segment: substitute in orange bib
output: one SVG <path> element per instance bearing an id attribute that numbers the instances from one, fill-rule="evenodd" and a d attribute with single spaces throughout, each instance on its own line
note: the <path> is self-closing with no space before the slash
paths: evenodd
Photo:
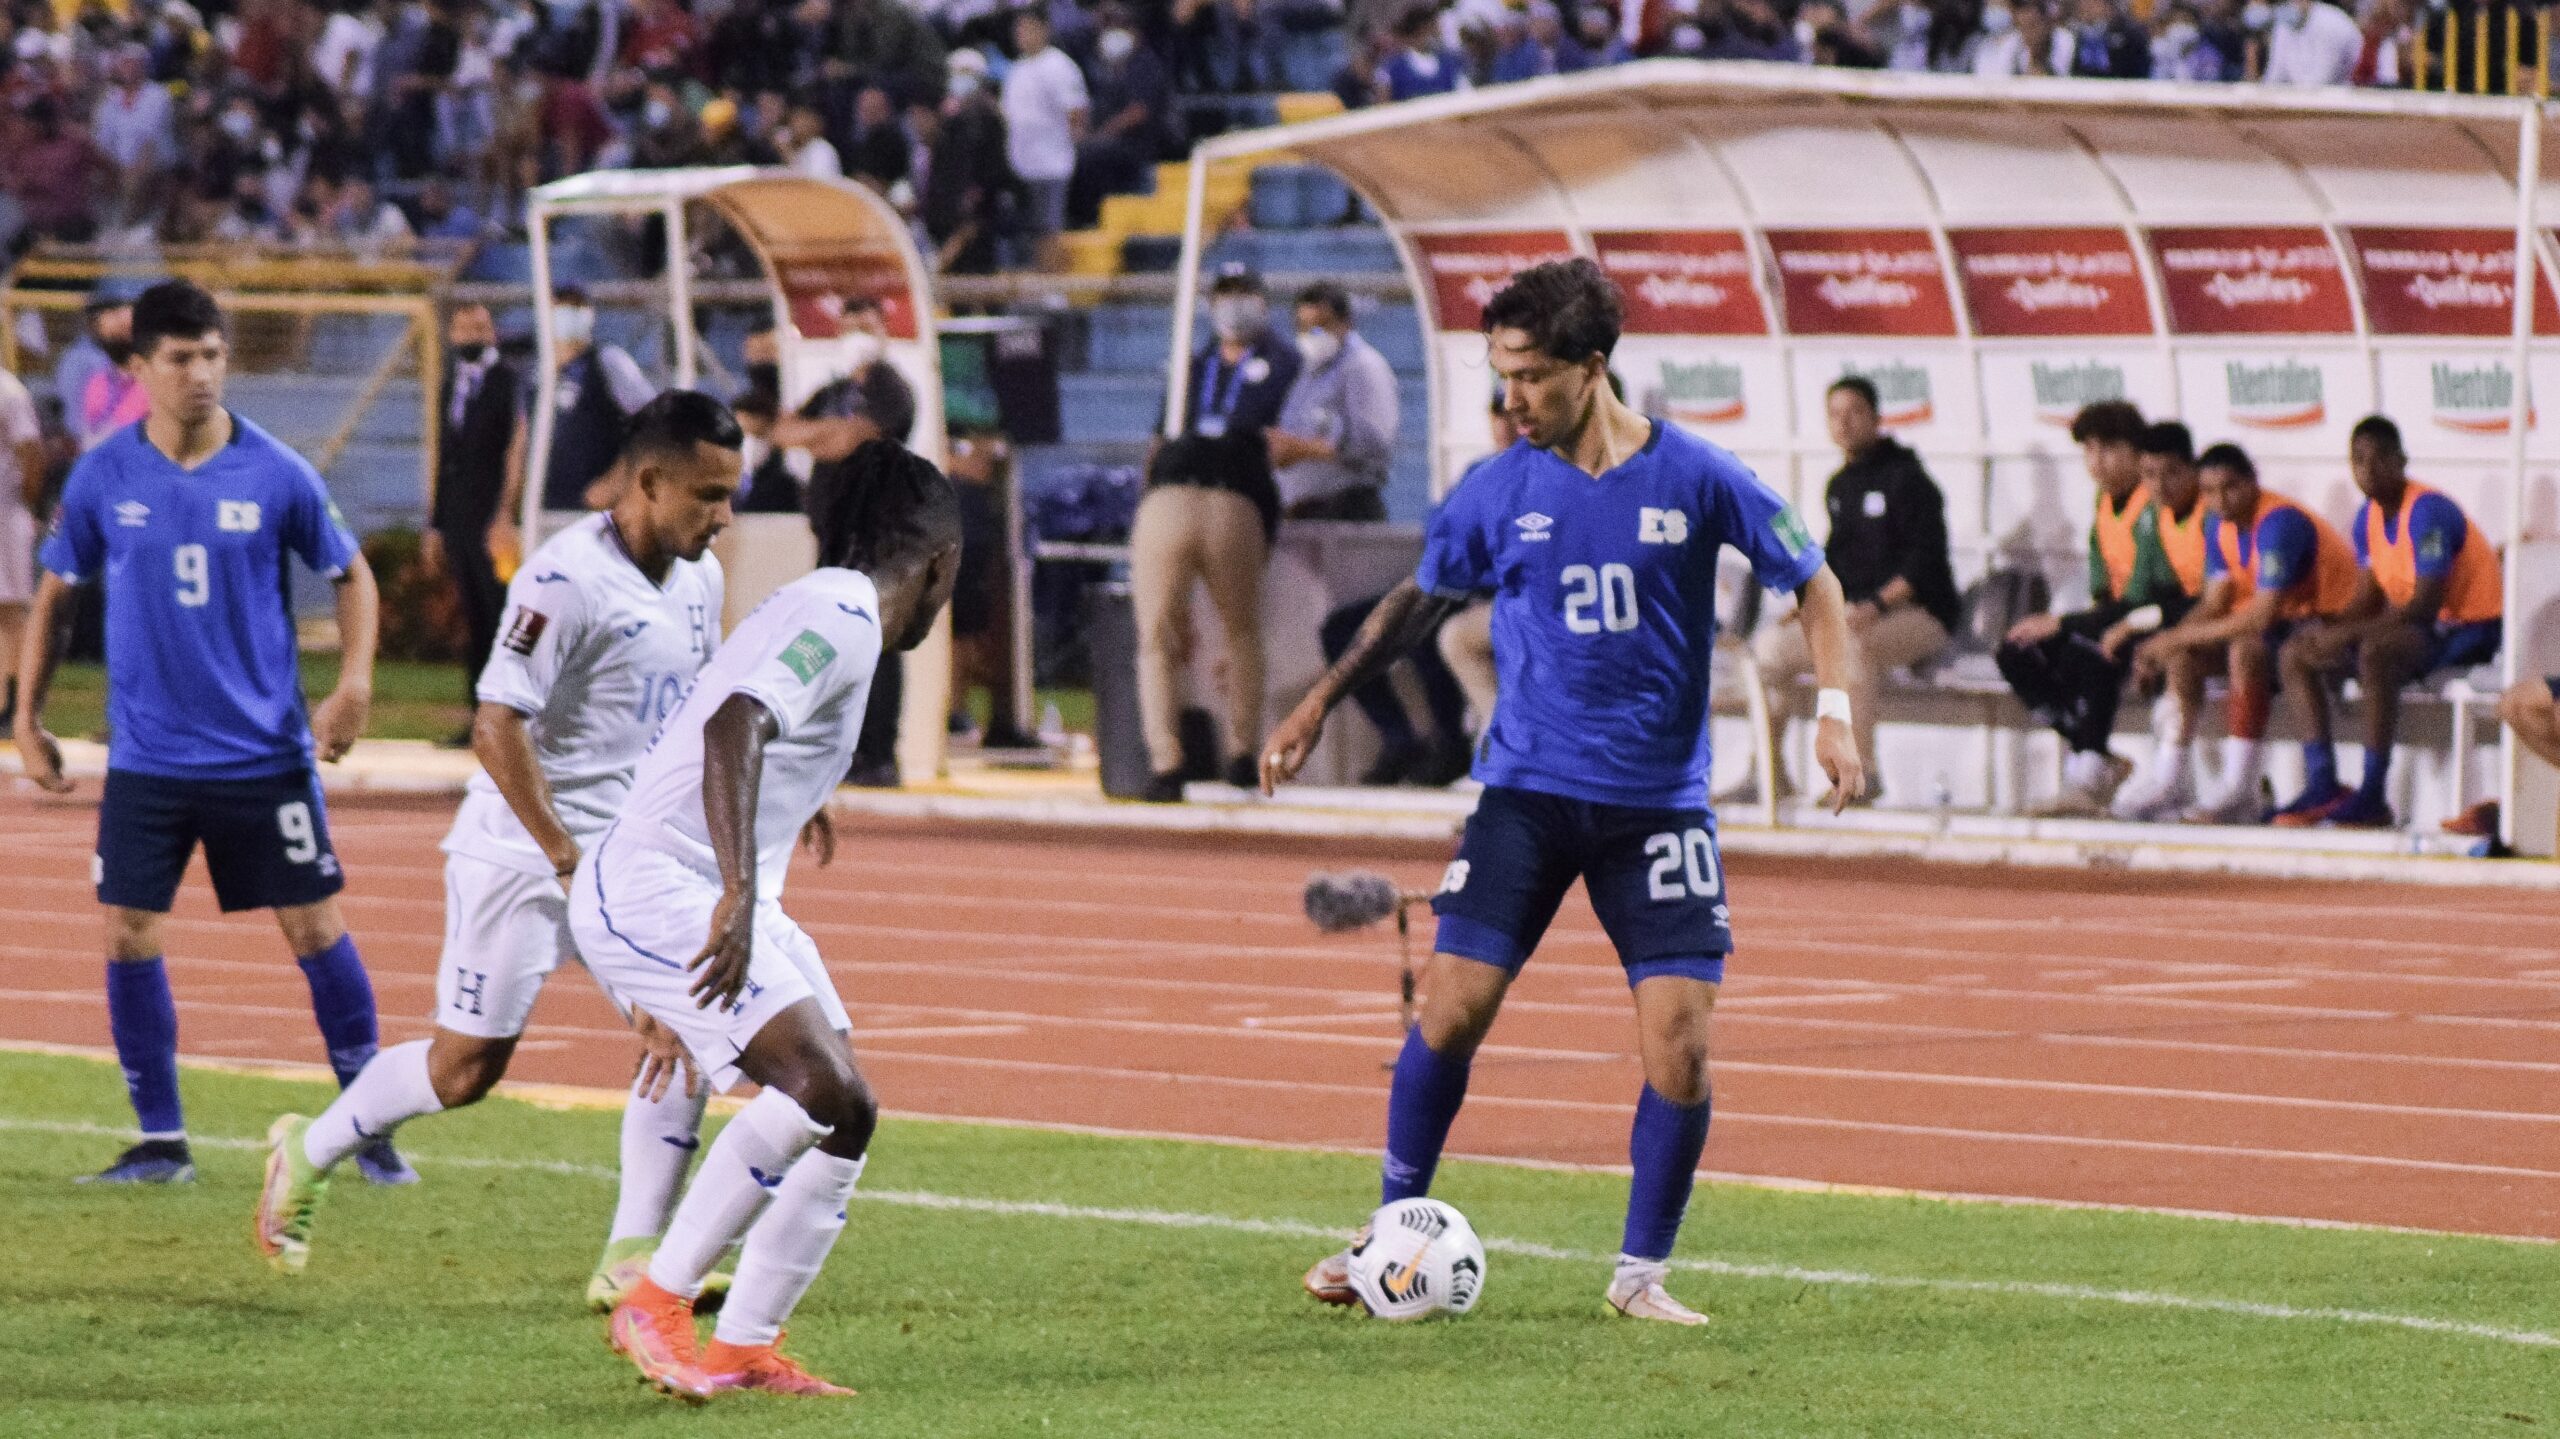
<path id="1" fill-rule="evenodd" d="M 2351 547 L 2337 529 L 2288 498 L 2260 489 L 2254 463 L 2240 447 L 2223 442 L 2208 449 L 2198 461 L 2207 506 L 2205 594 L 2186 620 L 2146 641 L 2136 655 L 2136 681 L 2147 684 L 2165 679 L 2180 708 L 2179 733 L 2191 733 L 2207 673 L 2224 667 L 2230 683 L 2224 762 L 2214 784 L 2185 812 L 2190 821 L 2258 824 L 2268 816 L 2261 792 L 2264 738 L 2271 708 L 2274 658 L 2297 624 L 2344 615 L 2358 593 L 2361 574 Z"/>
<path id="2" fill-rule="evenodd" d="M 2350 532 L 2363 572 L 2345 613 L 2301 626 L 2281 649 L 2280 670 L 2305 719 L 2306 788 L 2273 817 L 2276 825 L 2382 828 L 2394 823 L 2386 792 L 2403 687 L 2439 670 L 2485 664 L 2497 656 L 2503 637 L 2503 597 L 2499 558 L 2454 500 L 2410 479 L 2399 429 L 2392 421 L 2376 414 L 2359 422 L 2350 438 L 2350 465 L 2356 487 L 2366 496 Z M 2366 712 L 2364 768 L 2360 785 L 2351 791 L 2339 783 L 2332 739 L 2331 683 L 2349 672 L 2359 677 Z"/>

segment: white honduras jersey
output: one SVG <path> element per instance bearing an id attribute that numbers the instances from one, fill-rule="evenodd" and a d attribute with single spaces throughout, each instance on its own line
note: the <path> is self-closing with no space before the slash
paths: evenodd
<path id="1" fill-rule="evenodd" d="M 777 591 L 738 625 L 639 764 L 615 845 L 628 840 L 668 854 L 716 882 L 720 873 L 709 837 L 703 796 L 704 726 L 731 695 L 748 695 L 774 714 L 781 732 L 766 746 L 758 800 L 756 838 L 759 900 L 779 898 L 798 833 L 825 805 L 846 773 L 859 736 L 883 642 L 874 583 L 857 571 L 823 567 Z"/>
<path id="2" fill-rule="evenodd" d="M 582 849 L 620 813 L 640 754 L 718 646 L 724 575 L 716 558 L 674 562 L 663 585 L 653 584 L 630 557 L 609 514 L 582 519 L 546 542 L 530 556 L 511 582 L 503 628 L 475 688 L 479 702 L 509 707 L 527 716 L 537 762 L 551 789 L 555 812 Z M 554 870 L 489 776 L 475 774 L 443 849 L 543 876 Z"/>

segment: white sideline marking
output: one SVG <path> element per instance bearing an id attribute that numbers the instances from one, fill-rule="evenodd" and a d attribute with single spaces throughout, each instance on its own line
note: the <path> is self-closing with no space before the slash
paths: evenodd
<path id="1" fill-rule="evenodd" d="M 2560 1349 L 2560 1334 L 2412 1315 L 2344 1308 L 2318 1308 L 2140 1290 L 2033 1281 L 1960 1279 L 1699 1259 L 1673 1259 L 1672 1269 L 1727 1278 L 1859 1288 L 1989 1295 L 2205 1313 L 2279 1321 L 2306 1321 L 2395 1328 L 2537 1348 Z M 1295 1221 L 1139 1208 L 1085 1206 L 914 1191 L 857 1190 L 856 1198 L 867 1203 L 944 1212 L 1133 1225 L 1175 1230 L 1203 1230 L 1338 1242 L 1345 1236 L 1342 1228 Z M 411 1152 L 411 1159 L 430 1165 L 557 1174 L 609 1182 L 619 1179 L 616 1169 L 573 1162 Z M 1509 1239 L 1486 1238 L 1488 1252 L 1597 1266 L 1612 1263 L 1614 1256 Z M 95 1124 L 0 1117 L 0 1130 L 125 1139 L 131 1130 Z M 228 1150 L 264 1151 L 265 1141 L 233 1136 L 195 1136 L 191 1142 Z"/>
<path id="2" fill-rule="evenodd" d="M 2103 992 L 2125 994 L 2284 989 L 2301 987 L 2303 981 L 2298 978 L 2266 978 L 2260 979 L 2184 980 L 2105 984 L 2097 986 Z"/>

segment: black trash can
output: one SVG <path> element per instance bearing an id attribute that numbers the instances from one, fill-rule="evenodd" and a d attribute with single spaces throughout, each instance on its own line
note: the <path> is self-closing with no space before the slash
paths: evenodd
<path id="1" fill-rule="evenodd" d="M 1126 582 L 1110 581 L 1089 584 L 1084 591 L 1082 625 L 1095 706 L 1096 741 L 1102 789 L 1106 796 L 1119 799 L 1138 798 L 1145 790 L 1153 773 L 1144 738 L 1137 679 L 1137 637 L 1133 604 Z"/>

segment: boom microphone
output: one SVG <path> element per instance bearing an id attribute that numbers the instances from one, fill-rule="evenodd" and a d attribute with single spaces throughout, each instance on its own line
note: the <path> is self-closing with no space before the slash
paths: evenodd
<path id="1" fill-rule="evenodd" d="M 1331 934 L 1359 931 L 1392 917 L 1409 898 L 1389 878 L 1369 871 L 1353 871 L 1338 875 L 1320 872 L 1309 877 L 1303 896 L 1305 914 L 1320 932 Z"/>

